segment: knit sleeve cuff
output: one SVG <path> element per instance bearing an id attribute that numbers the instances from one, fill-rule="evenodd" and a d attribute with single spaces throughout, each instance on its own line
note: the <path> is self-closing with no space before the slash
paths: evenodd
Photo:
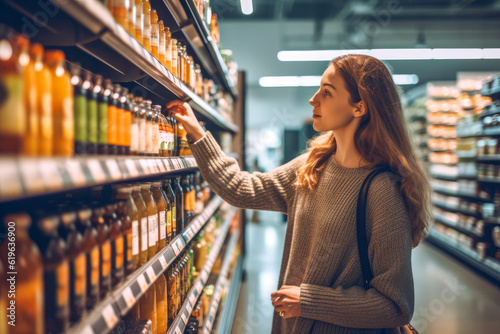
<path id="1" fill-rule="evenodd" d="M 201 159 L 199 160 L 205 161 L 223 156 L 224 154 L 221 149 L 219 145 L 209 131 L 207 131 L 204 136 L 196 141 L 188 140 L 191 150 L 196 159 Z"/>
<path id="2" fill-rule="evenodd" d="M 325 287 L 320 287 L 312 284 L 302 283 L 300 286 L 300 300 L 299 304 L 300 310 L 300 316 L 306 318 L 313 319 L 324 318 L 324 316 L 331 316 L 332 308 L 330 307 L 332 303 L 331 296 L 325 294 L 321 289 Z"/>

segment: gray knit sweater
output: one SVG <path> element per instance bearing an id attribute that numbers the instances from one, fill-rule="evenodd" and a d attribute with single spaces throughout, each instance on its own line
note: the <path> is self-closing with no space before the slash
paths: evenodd
<path id="1" fill-rule="evenodd" d="M 278 288 L 284 285 L 300 286 L 300 317 L 284 319 L 274 312 L 272 333 L 348 333 L 381 333 L 380 328 L 392 328 L 407 324 L 412 317 L 414 306 L 414 291 L 411 264 L 412 244 L 410 222 L 400 192 L 389 173 L 380 174 L 373 180 L 368 193 L 366 222 L 369 245 L 369 258 L 374 277 L 369 290 L 364 290 L 356 237 L 356 210 L 357 198 L 362 182 L 372 169 L 366 168 L 347 168 L 340 165 L 332 158 L 327 161 L 315 190 L 296 190 L 294 184 L 297 168 L 307 161 L 307 154 L 302 155 L 288 163 L 268 173 L 249 173 L 240 170 L 236 160 L 225 155 L 211 134 L 208 134 L 190 146 L 203 176 L 217 194 L 230 204 L 242 208 L 279 211 L 289 215 Z"/>

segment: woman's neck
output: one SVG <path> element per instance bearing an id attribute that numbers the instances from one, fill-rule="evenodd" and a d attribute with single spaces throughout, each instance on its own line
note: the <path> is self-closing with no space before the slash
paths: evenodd
<path id="1" fill-rule="evenodd" d="M 336 142 L 336 152 L 334 156 L 335 161 L 342 166 L 348 168 L 356 168 L 365 166 L 369 163 L 364 160 L 354 144 L 354 132 L 347 129 L 343 129 L 340 131 L 334 131 L 335 138 Z"/>

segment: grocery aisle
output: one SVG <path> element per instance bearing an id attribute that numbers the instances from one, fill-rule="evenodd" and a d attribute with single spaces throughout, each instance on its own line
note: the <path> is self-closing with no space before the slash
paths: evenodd
<path id="1" fill-rule="evenodd" d="M 500 289 L 489 281 L 473 272 L 462 264 L 436 247 L 425 242 L 413 251 L 413 268 L 415 283 L 415 310 L 412 322 L 421 334 L 445 334 L 496 333 L 500 332 L 500 319 L 497 314 L 500 307 Z M 246 261 L 247 281 L 242 286 L 233 325 L 232 334 L 261 334 L 270 333 L 273 307 L 270 301 L 270 293 L 275 290 L 278 278 L 286 225 L 281 223 L 279 214 L 260 212 L 261 220 L 260 224 L 250 223 L 247 227 L 247 257 Z"/>

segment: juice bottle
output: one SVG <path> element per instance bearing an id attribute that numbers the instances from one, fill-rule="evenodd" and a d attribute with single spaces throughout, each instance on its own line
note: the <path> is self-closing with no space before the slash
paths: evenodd
<path id="1" fill-rule="evenodd" d="M 171 212 L 172 222 L 172 234 L 171 239 L 173 239 L 177 234 L 177 200 L 172 184 L 174 179 L 168 179 L 164 180 L 163 188 L 167 197 L 168 201 L 169 200 L 172 213 Z"/>
<path id="2" fill-rule="evenodd" d="M 184 229 L 185 225 L 184 206 L 184 202 L 183 189 L 181 185 L 181 176 L 176 176 L 173 183 L 176 200 L 176 235 L 179 235 Z"/>
<path id="3" fill-rule="evenodd" d="M 103 155 L 108 154 L 109 150 L 108 145 L 108 110 L 109 100 L 111 99 L 112 87 L 110 79 L 105 79 L 102 86 L 102 90 L 98 93 L 98 153 Z M 95 77 L 97 81 L 101 79 L 100 75 Z"/>
<path id="4" fill-rule="evenodd" d="M 121 106 L 124 111 L 124 120 L 122 123 L 124 128 L 123 131 L 123 137 L 124 155 L 130 155 L 131 147 L 131 136 L 132 120 L 131 101 L 128 96 L 128 89 L 123 87 L 121 99 L 120 97 Z"/>
<path id="5" fill-rule="evenodd" d="M 5 239 L 0 246 L 0 255 L 1 261 L 6 272 L 13 271 L 17 273 L 15 283 L 17 292 L 15 296 L 16 313 L 15 322 L 16 326 L 9 326 L 8 334 L 20 334 L 29 333 L 40 334 L 44 333 L 44 273 L 42 259 L 39 248 L 29 237 L 28 230 L 31 225 L 31 218 L 26 214 L 22 213 L 6 215 L 3 221 L 8 238 L 15 236 L 15 263 L 12 265 L 9 255 L 9 239 Z M 6 282 L 2 281 L 1 287 L 6 287 Z"/>
<path id="6" fill-rule="evenodd" d="M 165 204 L 165 208 L 166 216 L 165 214 L 166 224 L 166 242 L 169 243 L 172 239 L 173 238 L 172 231 L 172 203 L 170 198 L 167 193 L 168 192 L 164 189 L 167 189 L 167 191 L 170 186 L 170 179 L 167 179 L 162 182 L 162 187 L 160 188 Z"/>
<path id="7" fill-rule="evenodd" d="M 129 8 L 129 0 L 113 0 L 113 15 L 116 21 L 121 25 L 127 30 L 129 29 L 128 14 Z"/>
<path id="8" fill-rule="evenodd" d="M 165 39 L 165 60 L 164 64 L 169 71 L 172 71 L 172 38 L 171 34 L 170 29 L 169 27 L 164 27 Z"/>
<path id="9" fill-rule="evenodd" d="M 183 54 L 184 50 L 182 45 L 179 41 L 177 44 L 177 76 L 183 83 L 184 81 L 184 58 Z"/>
<path id="10" fill-rule="evenodd" d="M 153 111 L 151 107 L 152 102 L 149 100 L 144 100 L 144 102 L 146 110 L 146 128 L 145 137 L 146 141 L 145 150 L 146 155 L 151 156 L 153 155 Z"/>
<path id="11" fill-rule="evenodd" d="M 150 259 L 157 253 L 158 231 L 158 209 L 150 191 L 151 187 L 151 183 L 145 182 L 141 184 L 141 194 L 143 198 L 146 205 L 148 217 L 148 259 Z"/>
<path id="12" fill-rule="evenodd" d="M 86 310 L 92 310 L 99 300 L 99 289 L 100 267 L 100 247 L 97 239 L 98 235 L 97 231 L 90 220 L 93 211 L 89 208 L 83 208 L 77 211 L 77 229 L 82 235 L 82 244 L 86 259 Z"/>
<path id="13" fill-rule="evenodd" d="M 118 154 L 123 156 L 126 152 L 126 140 L 127 142 L 126 133 L 130 132 L 130 127 L 127 128 L 128 121 L 126 111 L 125 112 L 126 104 L 126 94 L 128 94 L 128 89 L 120 87 L 119 91 L 119 95 L 117 101 L 117 138 Z"/>
<path id="14" fill-rule="evenodd" d="M 169 128 L 168 122 L 165 116 L 161 114 L 161 106 L 157 106 L 159 107 L 157 111 L 159 116 L 160 121 L 159 132 L 159 155 L 162 157 L 168 157 L 168 143 L 169 145 L 168 138 L 168 126 Z"/>
<path id="15" fill-rule="evenodd" d="M 153 146 L 152 148 L 153 156 L 160 156 L 160 142 L 159 138 L 160 134 L 161 118 L 160 119 L 161 110 L 161 106 L 157 105 L 156 105 L 152 107 L 153 111 Z"/>
<path id="16" fill-rule="evenodd" d="M 139 106 L 137 102 L 136 102 L 132 93 L 128 93 L 128 98 L 131 103 L 131 116 L 132 118 L 130 134 L 130 155 L 138 155 L 139 139 Z"/>
<path id="17" fill-rule="evenodd" d="M 159 52 L 160 40 L 159 27 L 158 16 L 156 12 L 153 8 L 150 12 L 151 32 L 151 52 L 156 59 L 160 59 Z"/>
<path id="18" fill-rule="evenodd" d="M 146 145 L 147 138 L 146 140 L 147 134 L 147 110 L 145 105 L 141 97 L 136 97 L 136 103 L 138 106 L 139 112 L 138 110 L 139 122 L 139 140 L 138 151 L 139 155 L 144 156 L 148 155 L 147 154 Z"/>
<path id="19" fill-rule="evenodd" d="M 176 281 L 176 290 L 175 294 L 176 298 L 175 301 L 176 305 L 175 310 L 176 308 L 176 317 L 182 305 L 181 299 L 182 299 L 181 283 L 180 274 L 181 266 L 181 262 L 179 261 L 178 260 L 174 273 Z"/>
<path id="20" fill-rule="evenodd" d="M 187 83 L 189 87 L 193 90 L 194 78 L 194 65 L 193 63 L 194 61 L 192 56 L 188 56 L 187 59 L 187 67 L 186 71 L 187 75 Z"/>
<path id="21" fill-rule="evenodd" d="M 160 189 L 161 185 L 161 181 L 156 181 L 151 183 L 152 187 L 151 188 L 151 192 L 154 200 L 157 207 L 158 213 L 158 236 L 157 234 L 158 242 L 158 250 L 161 250 L 166 247 L 167 224 L 166 221 L 166 207 L 162 193 Z"/>
<path id="22" fill-rule="evenodd" d="M 108 154 L 115 155 L 119 154 L 119 133 L 118 135 L 119 127 L 119 117 L 120 113 L 118 109 L 118 101 L 120 94 L 121 86 L 117 84 L 113 86 L 113 90 L 108 102 L 107 118 L 108 120 Z"/>
<path id="23" fill-rule="evenodd" d="M 158 50 L 159 56 L 159 62 L 166 66 L 165 62 L 166 48 L 166 36 L 164 24 L 162 20 L 158 21 L 159 41 L 159 52 Z"/>
<path id="24" fill-rule="evenodd" d="M 0 154 L 22 154 L 24 147 L 25 136 L 26 130 L 26 110 L 24 100 L 24 80 L 22 70 L 18 64 L 17 49 L 13 41 L 10 37 L 10 31 L 4 26 L 0 26 L 0 88 L 5 92 L 2 104 L 0 104 Z"/>
<path id="25" fill-rule="evenodd" d="M 86 255 L 84 249 L 82 234 L 76 228 L 76 221 L 77 219 L 76 212 L 69 209 L 62 208 L 60 216 L 61 223 L 59 227 L 59 234 L 66 243 L 67 247 L 67 255 L 69 263 L 69 302 L 70 314 L 69 321 L 73 324 L 79 321 L 85 313 L 86 299 L 86 280 L 87 270 Z"/>
<path id="26" fill-rule="evenodd" d="M 170 327 L 175 319 L 177 311 L 176 308 L 176 285 L 175 270 L 175 266 L 173 263 L 167 270 L 166 274 L 167 282 L 167 302 L 168 312 L 167 310 L 168 318 L 168 327 Z"/>
<path id="27" fill-rule="evenodd" d="M 168 143 L 167 147 L 168 153 L 167 153 L 169 157 L 174 156 L 175 152 L 176 144 L 175 146 L 176 132 L 176 120 L 174 119 L 169 115 L 167 118 L 168 123 L 167 138 Z"/>
<path id="28" fill-rule="evenodd" d="M 186 134 L 187 136 L 187 134 L 181 122 L 177 123 L 176 141 L 177 151 L 178 151 L 176 155 L 182 156 L 187 154 L 186 153 L 186 152 L 189 146 L 188 145 Z"/>
<path id="29" fill-rule="evenodd" d="M 185 68 L 185 72 L 184 70 L 185 76 L 185 82 L 188 87 L 191 87 L 191 83 L 190 79 L 191 73 L 191 67 L 192 57 L 190 56 L 188 56 L 186 49 L 184 54 L 185 60 L 185 64 L 184 62 Z"/>
<path id="30" fill-rule="evenodd" d="M 184 208 L 184 227 L 188 225 L 191 220 L 192 216 L 191 206 L 190 193 L 189 180 L 187 175 L 183 175 L 181 179 L 182 191 L 183 200 Z"/>
<path id="31" fill-rule="evenodd" d="M 124 238 L 125 260 L 125 277 L 131 274 L 138 268 L 139 258 L 139 221 L 137 208 L 131 196 L 132 190 L 132 186 L 122 185 L 113 186 L 113 200 L 118 200 L 116 214 L 121 221 Z"/>
<path id="32" fill-rule="evenodd" d="M 157 279 L 154 284 L 156 298 L 157 322 L 157 333 L 166 333 L 167 329 L 168 319 L 168 313 L 167 288 L 166 279 L 164 275 L 160 275 Z"/>
<path id="33" fill-rule="evenodd" d="M 124 277 L 124 259 L 125 255 L 124 242 L 124 236 L 122 230 L 122 223 L 116 213 L 117 207 L 117 203 L 116 202 L 105 205 L 104 219 L 109 229 L 109 236 L 111 248 L 111 283 L 112 287 L 115 287 L 123 281 Z"/>
<path id="34" fill-rule="evenodd" d="M 196 76 L 195 83 L 195 91 L 198 96 L 202 97 L 203 95 L 203 78 L 201 73 L 201 69 L 200 65 L 196 65 L 195 68 L 195 78 Z"/>
<path id="35" fill-rule="evenodd" d="M 75 154 L 81 155 L 86 153 L 86 148 L 88 140 L 87 138 L 88 130 L 88 122 L 87 91 L 83 84 L 84 82 L 80 76 L 80 68 L 76 66 L 70 66 L 71 76 L 71 83 L 73 84 L 74 94 L 74 146 Z M 89 88 L 91 82 L 87 81 L 85 86 Z"/>
<path id="36" fill-rule="evenodd" d="M 143 45 L 146 50 L 150 52 L 152 51 L 151 48 L 151 14 L 150 16 L 151 6 L 149 0 L 143 0 L 142 2 L 143 16 L 143 25 L 144 23 L 143 32 Z"/>
<path id="37" fill-rule="evenodd" d="M 99 246 L 99 294 L 99 299 L 103 300 L 111 289 L 111 244 L 109 238 L 109 228 L 105 221 L 103 216 L 105 211 L 103 207 L 98 206 L 93 209 L 91 219 L 93 227 L 97 230 L 97 242 Z"/>
<path id="38" fill-rule="evenodd" d="M 127 30 L 128 31 L 130 35 L 135 37 L 136 15 L 136 5 L 134 0 L 129 0 L 128 16 L 128 20 L 129 24 Z"/>
<path id="39" fill-rule="evenodd" d="M 139 300 L 139 306 L 140 320 L 151 320 L 152 324 L 152 334 L 157 334 L 157 317 L 156 300 L 156 296 L 155 287 L 151 286 L 144 294 Z"/>
<path id="40" fill-rule="evenodd" d="M 7 289 L 8 284 L 1 284 L 0 287 L 0 333 L 7 333 L 7 320 L 8 322 L 7 313 L 7 301 L 8 287 Z M 5 271 L 3 268 L 2 262 L 0 259 L 0 278 L 1 282 L 6 282 L 7 277 L 6 276 Z"/>
<path id="41" fill-rule="evenodd" d="M 102 90 L 101 84 L 102 80 L 100 76 L 96 76 L 92 77 L 89 72 L 85 72 L 84 77 L 84 86 L 86 86 L 88 81 L 87 98 L 87 140 L 88 138 L 86 150 L 88 154 L 97 154 L 98 136 L 99 123 L 98 102 L 98 95 Z"/>
<path id="42" fill-rule="evenodd" d="M 173 38 L 171 40 L 171 57 L 172 55 L 171 62 L 171 71 L 174 76 L 179 77 L 178 74 L 178 69 L 177 67 L 178 59 L 177 40 Z M 168 63 L 168 58 L 167 61 Z"/>
<path id="43" fill-rule="evenodd" d="M 38 133 L 39 113 L 37 109 L 37 90 L 34 65 L 34 61 L 30 59 L 29 49 L 30 47 L 30 41 L 23 35 L 17 35 L 13 38 L 18 49 L 18 65 L 23 73 L 24 85 L 23 97 L 25 106 L 26 116 L 26 127 L 24 147 L 23 153 L 27 155 L 33 156 L 38 154 Z"/>
<path id="44" fill-rule="evenodd" d="M 148 225 L 148 214 L 146 205 L 142 197 L 141 192 L 141 188 L 140 184 L 137 184 L 132 187 L 132 195 L 133 199 L 138 211 L 139 229 L 139 242 L 140 246 L 139 253 L 139 266 L 143 265 L 147 262 L 148 258 L 148 232 L 149 234 Z"/>
<path id="45" fill-rule="evenodd" d="M 53 149 L 53 133 L 52 128 L 53 124 L 52 115 L 52 97 L 51 76 L 49 71 L 43 61 L 43 48 L 40 43 L 36 43 L 31 46 L 30 52 L 32 60 L 34 64 L 36 89 L 37 93 L 36 98 L 37 107 L 36 108 L 39 113 L 38 117 L 39 121 L 38 127 L 38 153 L 43 156 L 48 156 L 52 155 Z"/>
<path id="46" fill-rule="evenodd" d="M 142 44 L 143 44 L 143 34 L 144 26 L 143 5 L 143 1 L 141 0 L 134 0 L 135 4 L 136 15 L 135 28 L 135 37 L 138 42 Z"/>
<path id="47" fill-rule="evenodd" d="M 45 52 L 46 63 L 51 74 L 52 82 L 52 95 L 54 150 L 53 154 L 68 157 L 73 155 L 74 151 L 74 136 L 73 99 L 73 89 L 69 72 L 66 70 L 64 65 L 65 57 L 63 52 L 59 50 L 51 50 Z"/>
<path id="48" fill-rule="evenodd" d="M 35 241 L 40 249 L 42 255 L 44 268 L 44 313 L 45 333 L 58 333 L 65 332 L 69 327 L 69 280 L 70 278 L 68 258 L 66 256 L 67 249 L 66 244 L 58 234 L 57 229 L 60 222 L 59 218 L 54 215 L 46 215 L 40 217 L 37 222 L 37 237 Z"/>

